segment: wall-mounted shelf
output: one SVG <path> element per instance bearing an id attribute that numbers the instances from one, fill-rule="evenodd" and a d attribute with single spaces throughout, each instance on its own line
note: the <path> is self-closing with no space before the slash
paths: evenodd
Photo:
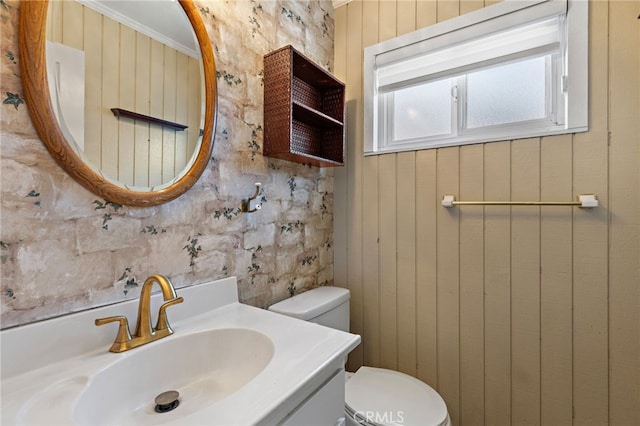
<path id="1" fill-rule="evenodd" d="M 138 113 L 126 110 L 119 108 L 111 108 L 111 110 L 116 117 L 123 117 L 130 118 L 136 120 L 144 121 L 164 127 L 169 127 L 179 131 L 182 131 L 188 128 L 188 126 L 173 122 L 161 119 Z"/>
<path id="2" fill-rule="evenodd" d="M 293 110 L 293 116 L 300 121 L 313 126 L 330 127 L 342 129 L 343 123 L 319 111 L 313 109 L 303 104 L 294 101 L 292 104 Z"/>
<path id="3" fill-rule="evenodd" d="M 345 85 L 291 46 L 286 46 L 264 56 L 264 155 L 320 167 L 333 166 L 342 166 L 344 162 L 344 111 Z"/>

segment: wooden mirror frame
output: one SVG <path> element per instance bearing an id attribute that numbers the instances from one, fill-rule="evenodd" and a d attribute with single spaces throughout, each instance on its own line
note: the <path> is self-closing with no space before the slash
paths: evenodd
<path id="1" fill-rule="evenodd" d="M 67 141 L 58 124 L 51 101 L 47 77 L 45 54 L 46 36 L 46 20 L 49 0 L 41 1 L 21 1 L 19 23 L 19 47 L 23 89 L 26 102 L 32 121 L 39 136 L 54 159 L 73 179 L 90 191 L 106 200 L 127 206 L 144 207 L 160 205 L 178 197 L 191 188 L 200 177 L 210 162 L 217 115 L 217 91 L 216 70 L 212 47 L 204 24 L 196 7 L 191 0 L 179 0 L 196 35 L 200 49 L 203 67 L 205 92 L 205 113 L 202 139 L 197 156 L 190 169 L 172 184 L 155 191 L 135 191 L 113 183 L 83 161 Z"/>

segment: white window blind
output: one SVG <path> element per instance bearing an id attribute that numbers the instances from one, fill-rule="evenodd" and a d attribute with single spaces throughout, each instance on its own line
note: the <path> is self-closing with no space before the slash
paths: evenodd
<path id="1" fill-rule="evenodd" d="M 500 31 L 474 40 L 458 43 L 448 47 L 427 50 L 409 59 L 393 63 L 385 63 L 384 55 L 376 56 L 378 93 L 382 93 L 399 85 L 405 85 L 438 78 L 442 75 L 449 75 L 462 73 L 472 69 L 518 58 L 558 50 L 560 46 L 559 36 L 561 24 L 559 17 L 555 17 L 543 21 L 530 24 L 520 28 Z"/>
<path id="2" fill-rule="evenodd" d="M 365 49 L 365 154 L 413 149 L 581 131 L 587 130 L 587 2 L 568 0 L 505 1 L 370 47 Z"/>

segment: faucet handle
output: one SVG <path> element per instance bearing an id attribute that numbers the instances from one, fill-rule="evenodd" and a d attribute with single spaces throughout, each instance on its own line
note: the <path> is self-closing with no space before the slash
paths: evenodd
<path id="1" fill-rule="evenodd" d="M 127 318 L 123 316 L 113 316 L 111 317 L 101 318 L 95 320 L 95 325 L 98 326 L 113 322 L 119 322 L 119 326 L 118 331 L 116 338 L 114 342 L 114 347 L 118 344 L 127 342 L 132 339 L 129 329 L 128 322 Z"/>
<path id="2" fill-rule="evenodd" d="M 162 304 L 159 309 L 158 318 L 157 323 L 155 329 L 156 331 L 160 330 L 164 330 L 166 329 L 172 332 L 168 322 L 166 314 L 166 310 L 169 306 L 181 303 L 184 301 L 183 297 L 177 297 Z"/>

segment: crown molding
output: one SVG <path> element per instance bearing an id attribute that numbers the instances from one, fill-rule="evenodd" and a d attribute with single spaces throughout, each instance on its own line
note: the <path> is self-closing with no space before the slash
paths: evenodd
<path id="1" fill-rule="evenodd" d="M 341 6 L 345 5 L 351 2 L 353 0 L 332 0 L 334 10 Z"/>

